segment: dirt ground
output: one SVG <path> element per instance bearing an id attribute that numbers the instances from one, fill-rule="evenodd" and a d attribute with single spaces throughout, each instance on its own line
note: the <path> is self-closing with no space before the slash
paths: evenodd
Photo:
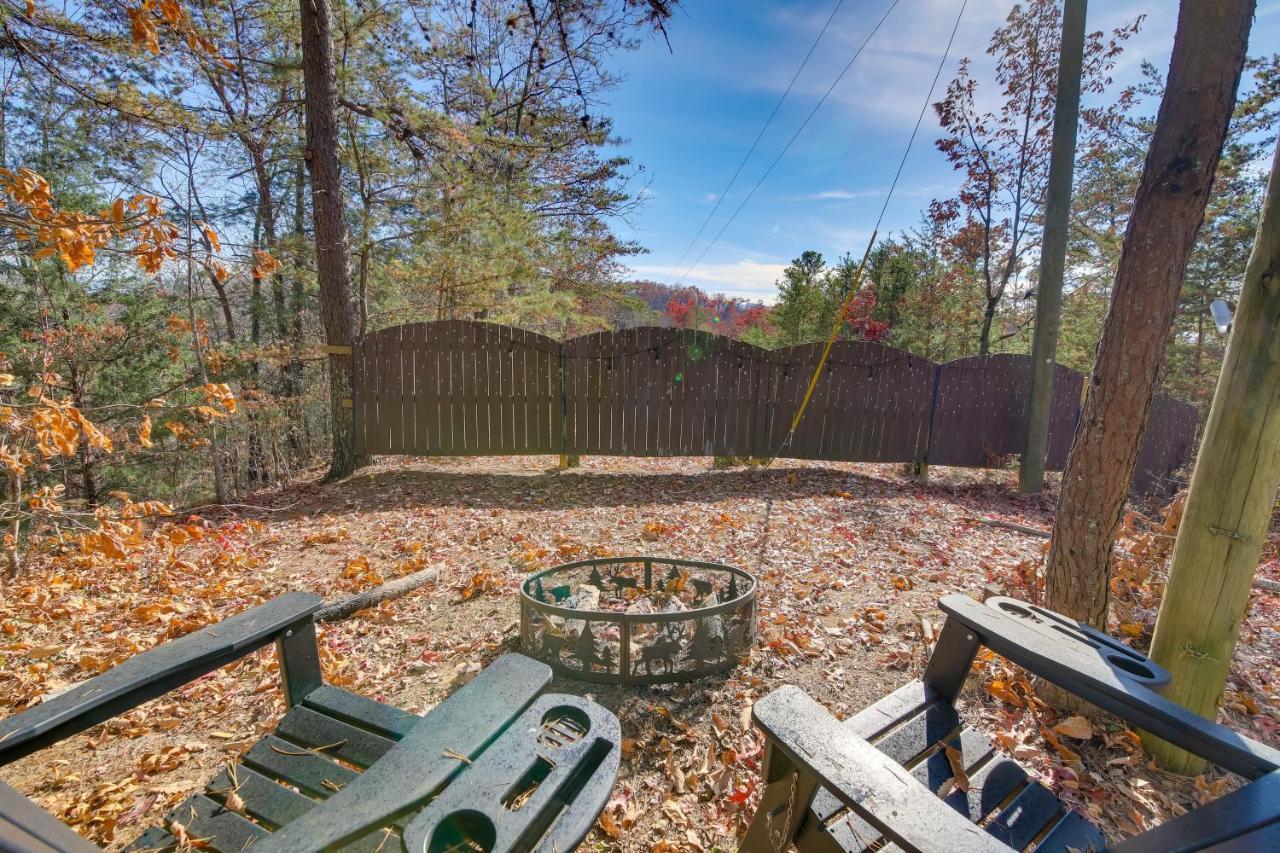
<path id="1" fill-rule="evenodd" d="M 584 557 L 642 553 L 731 563 L 758 575 L 759 635 L 749 663 L 730 673 L 675 687 L 611 689 L 560 679 L 552 690 L 592 696 L 619 714 L 625 737 L 622 771 L 610 805 L 588 842 L 590 850 L 734 850 L 757 797 L 760 739 L 748 725 L 751 702 L 783 683 L 798 684 L 841 718 L 919 675 L 941 617 L 936 600 L 952 591 L 979 594 L 987 584 L 1021 598 L 1031 594 L 1044 540 L 977 522 L 989 517 L 1047 529 L 1055 496 L 1017 496 L 1012 473 L 933 469 L 928 484 L 909 479 L 896 466 L 779 462 L 769 469 L 713 470 L 708 459 L 658 460 L 586 458 L 580 468 L 555 473 L 549 456 L 500 459 L 384 460 L 340 484 L 321 484 L 316 478 L 256 496 L 250 505 L 208 520 L 202 537 L 164 566 L 139 566 L 114 578 L 39 567 L 0 604 L 0 697 L 8 714 L 135 651 L 289 589 L 313 589 L 331 600 L 424 566 L 439 566 L 439 582 L 321 630 L 324 662 L 331 681 L 413 712 L 425 712 L 495 656 L 518 646 L 518 583 L 529 571 Z M 273 725 L 283 711 L 273 659 L 265 652 L 2 770 L 0 776 L 97 841 L 119 847 L 151 825 Z M 999 742 L 1114 838 L 1132 834 L 1192 807 L 1234 783 L 1214 772 L 1190 781 L 1153 770 L 1124 729 L 1099 724 L 1089 739 L 1046 738 L 1055 719 L 991 683 L 1018 684 L 996 661 L 980 665 L 967 691 L 966 716 L 1000 735 Z M 1251 736 L 1279 745 L 1276 596 L 1254 593 L 1222 721 Z M 1155 607 L 1137 604 L 1126 615 L 1141 646 L 1148 638 Z M 1273 548 L 1262 574 L 1277 578 Z"/>

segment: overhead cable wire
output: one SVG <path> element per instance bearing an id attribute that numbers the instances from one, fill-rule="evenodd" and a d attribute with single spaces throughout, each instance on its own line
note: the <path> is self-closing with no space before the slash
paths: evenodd
<path id="1" fill-rule="evenodd" d="M 715 236 L 678 280 L 676 286 L 683 284 L 683 279 L 691 273 L 714 246 L 745 207 L 786 154 L 848 72 L 893 11 L 899 4 L 901 0 L 893 0 L 889 6 L 827 89 L 748 193 L 718 231 Z"/>
<path id="2" fill-rule="evenodd" d="M 765 460 L 764 469 L 770 467 L 775 460 L 789 445 L 793 439 L 839 331 L 845 320 L 845 315 L 857 290 L 875 238 L 897 186 L 940 77 L 951 52 L 968 0 L 962 0 L 949 38 L 929 89 L 873 230 L 871 241 L 846 295 L 839 314 L 806 391 L 805 397 L 792 420 L 790 428 L 778 446 L 777 450 Z M 766 498 L 757 555 L 757 565 L 765 566 L 773 501 L 773 496 Z"/>
<path id="3" fill-rule="evenodd" d="M 928 93 L 917 117 L 915 124 L 876 222 L 874 231 L 879 229 L 902 174 L 924 118 L 932 101 L 934 92 L 951 52 L 968 0 L 962 0 L 954 25 L 930 86 Z"/>
<path id="4" fill-rule="evenodd" d="M 667 277 L 673 277 L 705 231 L 706 227 L 712 220 L 774 120 L 828 29 L 838 11 L 842 6 L 845 0 L 837 0 L 831 12 L 796 70 L 787 86 L 728 182 L 717 197 L 714 205 L 703 221 L 693 237 L 669 272 Z"/>

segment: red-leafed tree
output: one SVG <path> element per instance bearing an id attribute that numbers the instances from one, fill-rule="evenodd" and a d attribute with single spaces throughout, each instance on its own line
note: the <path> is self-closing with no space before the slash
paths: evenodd
<path id="1" fill-rule="evenodd" d="M 671 324 L 678 328 L 697 328 L 698 305 L 692 296 L 672 297 L 665 306 L 664 315 Z"/>
<path id="2" fill-rule="evenodd" d="M 736 314 L 729 329 L 730 336 L 736 338 L 760 338 L 767 339 L 773 336 L 775 332 L 771 319 L 771 311 L 766 305 L 756 304 L 748 307 Z"/>
<path id="3" fill-rule="evenodd" d="M 855 293 L 849 303 L 845 315 L 845 327 L 853 336 L 866 341 L 879 342 L 886 338 L 891 327 L 887 321 L 874 319 L 873 314 L 877 301 L 876 293 L 872 288 L 864 286 Z"/>
<path id="4" fill-rule="evenodd" d="M 974 269 L 984 302 L 978 345 L 980 355 L 990 352 L 993 342 L 992 326 L 999 306 L 1012 289 L 1015 294 L 1028 257 L 1038 249 L 1038 225 L 1047 177 L 1061 35 L 1059 3 L 1054 0 L 1033 0 L 1014 6 L 1003 26 L 995 30 L 987 51 L 996 61 L 996 81 L 1003 99 L 996 111 L 979 110 L 979 86 L 967 57 L 961 61 L 957 76 L 948 86 L 945 97 L 933 105 L 945 135 L 935 144 L 964 178 L 957 196 L 931 203 L 929 218 L 947 232 L 946 253 L 953 262 Z M 1084 92 L 1102 93 L 1110 82 L 1108 74 L 1127 39 L 1139 30 L 1140 18 L 1105 37 L 1101 31 L 1090 34 L 1086 41 L 1082 85 Z M 1018 297 L 1029 298 L 1034 292 L 1029 286 Z M 1016 329 L 996 338 L 996 342 L 1017 333 Z"/>

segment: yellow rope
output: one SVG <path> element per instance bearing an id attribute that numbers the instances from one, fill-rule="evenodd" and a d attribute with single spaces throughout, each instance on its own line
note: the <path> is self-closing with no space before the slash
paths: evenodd
<path id="1" fill-rule="evenodd" d="M 831 350 L 846 319 L 846 315 L 858 290 L 871 251 L 877 238 L 878 229 L 874 229 L 857 271 L 838 312 L 818 363 L 810 380 L 804 397 L 793 419 L 787 435 L 779 446 L 779 452 L 788 446 L 811 399 Z M 769 533 L 769 522 L 772 511 L 773 498 L 769 497 L 766 501 L 763 526 L 758 548 L 758 557 L 762 569 L 765 565 L 765 551 L 767 546 Z M 777 456 L 776 452 L 766 460 L 762 468 L 767 469 L 772 465 Z"/>
<path id="2" fill-rule="evenodd" d="M 852 282 L 836 316 L 829 336 L 813 373 L 802 401 L 792 420 L 789 431 L 780 448 L 787 445 L 796 431 L 820 379 L 822 371 L 842 327 L 847 319 L 847 314 L 851 307 L 853 299 L 858 291 L 865 268 L 876 239 L 878 231 L 874 230 Z"/>

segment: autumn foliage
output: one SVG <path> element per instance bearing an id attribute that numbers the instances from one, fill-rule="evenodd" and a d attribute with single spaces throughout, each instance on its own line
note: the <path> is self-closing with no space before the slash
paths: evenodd
<path id="1" fill-rule="evenodd" d="M 125 238 L 132 244 L 128 250 L 142 269 L 150 273 L 158 272 L 165 260 L 175 256 L 172 245 L 178 234 L 177 228 L 162 217 L 159 198 L 139 194 L 129 199 L 116 199 L 109 208 L 96 214 L 62 210 L 55 205 L 48 181 L 32 170 L 23 168 L 15 171 L 0 168 L 0 224 L 13 228 L 16 238 L 32 245 L 31 255 L 38 260 L 58 256 L 71 272 L 94 263 L 97 251 L 106 246 L 115 238 Z"/>
<path id="2" fill-rule="evenodd" d="M 6 476 L 7 490 L 0 508 L 0 525 L 8 575 L 16 578 L 29 551 L 54 556 L 72 548 L 85 558 L 101 555 L 113 560 L 125 560 L 136 549 L 147 546 L 148 518 L 171 514 L 168 506 L 158 501 L 134 502 L 126 492 L 112 492 L 108 503 L 72 506 L 64 499 L 65 487 L 38 476 L 55 460 L 85 458 L 90 454 L 111 454 L 121 447 L 148 448 L 154 446 L 152 412 L 167 415 L 165 426 L 178 442 L 195 447 L 204 443 L 200 427 L 236 413 L 236 397 L 225 383 L 208 383 L 196 389 L 199 396 L 184 406 L 156 398 L 139 409 L 134 429 L 135 443 L 124 429 L 117 429 L 115 437 L 92 422 L 73 401 L 57 392 L 64 380 L 57 373 L 39 372 L 25 388 L 12 373 L 0 373 L 0 461 Z M 48 367 L 56 334 L 45 338 L 40 363 Z M 7 359 L 0 359 L 0 367 L 12 366 Z"/>

